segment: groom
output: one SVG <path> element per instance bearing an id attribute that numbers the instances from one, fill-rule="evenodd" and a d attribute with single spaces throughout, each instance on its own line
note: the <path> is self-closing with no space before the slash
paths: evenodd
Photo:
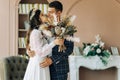
<path id="1" fill-rule="evenodd" d="M 68 57 L 73 51 L 73 49 L 74 43 L 70 41 L 64 40 L 64 42 L 63 42 L 66 48 L 67 49 L 63 52 L 58 52 L 58 47 L 60 46 L 55 46 L 52 50 L 52 55 L 47 58 L 41 63 L 40 62 L 40 66 L 44 68 L 45 67 L 49 66 L 50 68 L 50 72 L 51 80 L 67 80 L 69 70 Z M 61 15 L 63 10 L 63 6 L 61 2 L 57 1 L 52 1 L 54 2 L 49 3 L 49 6 L 48 11 L 49 17 L 53 18 L 57 17 L 56 18 L 56 20 L 54 19 L 54 23 L 57 24 L 61 19 Z"/>

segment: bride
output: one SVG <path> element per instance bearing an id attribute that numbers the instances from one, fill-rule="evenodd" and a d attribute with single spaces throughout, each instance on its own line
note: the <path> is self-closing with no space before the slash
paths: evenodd
<path id="1" fill-rule="evenodd" d="M 44 34 L 42 31 L 38 30 L 39 26 L 41 25 L 43 21 L 42 21 L 44 16 L 43 15 L 39 9 L 32 9 L 29 14 L 29 18 L 30 28 L 27 35 L 27 49 L 29 49 L 35 51 L 35 56 L 31 57 L 30 57 L 28 65 L 25 73 L 24 78 L 23 80 L 50 80 L 50 78 L 49 67 L 42 68 L 40 67 L 40 63 L 42 62 L 45 57 L 51 53 L 52 49 L 55 45 L 60 45 L 61 43 L 60 39 L 56 39 L 52 41 L 52 42 L 48 44 L 48 43 Z"/>

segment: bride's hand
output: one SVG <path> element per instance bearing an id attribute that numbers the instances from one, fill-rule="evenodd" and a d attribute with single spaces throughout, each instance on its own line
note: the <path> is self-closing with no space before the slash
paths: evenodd
<path id="1" fill-rule="evenodd" d="M 35 56 L 35 52 L 33 51 L 28 51 L 28 55 L 31 57 L 34 57 Z"/>
<path id="2" fill-rule="evenodd" d="M 29 57 L 34 57 L 35 56 L 35 52 L 33 50 L 32 52 L 29 46 L 27 49 L 27 53 Z"/>
<path id="3" fill-rule="evenodd" d="M 44 68 L 49 66 L 53 63 L 51 58 L 47 57 L 49 58 L 45 58 L 41 64 L 40 62 L 40 67 Z"/>

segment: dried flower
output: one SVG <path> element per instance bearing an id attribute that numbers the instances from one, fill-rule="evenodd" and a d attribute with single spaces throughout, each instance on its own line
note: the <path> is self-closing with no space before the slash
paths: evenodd
<path id="1" fill-rule="evenodd" d="M 73 37 L 73 35 L 76 31 L 77 32 L 76 26 L 75 26 L 71 23 L 75 20 L 75 16 L 68 16 L 70 17 L 66 17 L 61 20 L 57 25 L 57 26 L 54 25 L 50 23 L 47 24 L 49 25 L 42 25 L 40 29 L 41 30 L 49 30 L 52 34 L 52 36 L 61 38 L 69 40 L 69 41 L 78 42 L 80 41 L 79 38 L 75 37 Z M 60 52 L 65 50 L 66 49 L 65 45 L 61 45 L 60 47 L 59 45 L 59 50 Z M 54 26 L 55 27 L 50 27 L 50 26 Z"/>

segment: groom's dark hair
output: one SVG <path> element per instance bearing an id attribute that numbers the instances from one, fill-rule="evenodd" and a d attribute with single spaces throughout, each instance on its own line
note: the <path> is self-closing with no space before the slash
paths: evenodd
<path id="1" fill-rule="evenodd" d="M 57 1 L 52 1 L 54 2 L 49 3 L 49 7 L 57 9 L 55 10 L 57 11 L 61 11 L 62 13 L 63 9 L 63 6 L 61 2 Z"/>

